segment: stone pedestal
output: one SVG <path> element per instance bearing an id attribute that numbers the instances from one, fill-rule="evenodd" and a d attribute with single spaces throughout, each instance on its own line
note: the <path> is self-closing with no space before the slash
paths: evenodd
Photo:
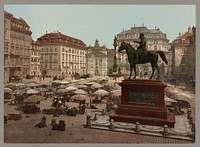
<path id="1" fill-rule="evenodd" d="M 168 127 L 174 127 L 175 121 L 175 117 L 174 113 L 168 112 L 165 106 L 164 97 L 164 89 L 166 86 L 162 81 L 158 80 L 136 79 L 132 80 L 124 80 L 119 84 L 122 88 L 122 92 L 121 103 L 118 107 L 118 109 L 110 115 L 110 119 L 114 119 L 115 121 L 126 122 L 130 122 L 134 123 L 139 122 L 140 124 L 151 125 L 161 126 L 168 125 Z"/>

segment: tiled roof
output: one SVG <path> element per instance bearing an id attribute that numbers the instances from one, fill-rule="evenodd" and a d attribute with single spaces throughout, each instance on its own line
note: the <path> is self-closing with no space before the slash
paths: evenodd
<path id="1" fill-rule="evenodd" d="M 188 31 L 181 35 L 176 39 L 175 38 L 174 43 L 178 44 L 182 43 L 182 40 L 187 40 L 187 41 L 189 44 L 191 40 L 190 37 L 194 35 L 195 35 L 193 29 L 195 30 L 197 28 L 193 28 L 189 30 Z"/>
<path id="2" fill-rule="evenodd" d="M 86 47 L 86 44 L 81 40 L 65 35 L 59 32 L 55 33 L 47 33 L 42 36 L 41 37 L 37 39 L 37 42 L 43 43 L 47 42 L 45 43 L 55 42 L 66 43 L 72 45 L 83 47 Z"/>

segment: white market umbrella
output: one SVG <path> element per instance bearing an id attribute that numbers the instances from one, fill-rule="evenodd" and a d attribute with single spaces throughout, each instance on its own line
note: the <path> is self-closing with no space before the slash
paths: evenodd
<path id="1" fill-rule="evenodd" d="M 109 94 L 106 90 L 100 89 L 96 91 L 92 94 L 99 96 L 105 96 Z"/>
<path id="2" fill-rule="evenodd" d="M 71 91 L 77 90 L 78 88 L 73 86 L 69 86 L 65 88 L 66 90 Z"/>
<path id="3" fill-rule="evenodd" d="M 60 85 L 56 88 L 61 89 L 67 88 L 66 87 L 66 86 L 61 84 L 62 85 Z"/>
<path id="4" fill-rule="evenodd" d="M 59 84 L 65 84 L 63 85 L 67 84 L 71 83 L 65 80 L 61 80 L 63 81 L 58 81 Z"/>
<path id="5" fill-rule="evenodd" d="M 66 89 L 59 89 L 58 88 L 57 93 L 65 93 L 70 92 Z"/>
<path id="6" fill-rule="evenodd" d="M 90 101 L 90 97 L 86 95 L 75 95 L 73 96 L 69 99 L 74 100 L 85 100 L 89 102 Z"/>
<path id="7" fill-rule="evenodd" d="M 36 102 L 41 101 L 45 99 L 46 98 L 38 95 L 33 95 L 31 96 L 30 96 L 22 101 L 27 102 Z"/>
<path id="8" fill-rule="evenodd" d="M 48 89 L 44 88 L 40 87 L 42 88 L 38 88 L 35 90 L 42 92 L 48 91 Z"/>
<path id="9" fill-rule="evenodd" d="M 81 89 L 79 89 L 73 92 L 76 94 L 80 94 L 84 95 L 89 94 L 87 92 Z"/>
<path id="10" fill-rule="evenodd" d="M 104 87 L 104 86 L 98 83 L 91 85 L 91 88 L 100 88 Z"/>
<path id="11" fill-rule="evenodd" d="M 38 87 L 40 85 L 38 83 L 32 82 L 30 83 L 26 83 L 26 86 L 31 87 Z"/>
<path id="12" fill-rule="evenodd" d="M 172 96 L 172 98 L 176 100 L 187 101 L 185 102 L 191 103 L 191 99 L 194 98 L 192 96 L 184 93 L 179 93 Z"/>
<path id="13" fill-rule="evenodd" d="M 75 80 L 77 79 L 73 80 L 72 79 L 71 83 L 75 83 L 79 82 L 79 80 Z"/>
<path id="14" fill-rule="evenodd" d="M 18 95 L 26 93 L 22 90 L 16 90 L 11 93 L 14 95 Z"/>
<path id="15" fill-rule="evenodd" d="M 9 88 L 13 90 L 22 89 L 26 88 L 27 86 L 23 83 L 10 83 L 6 85 L 5 88 Z"/>
<path id="16" fill-rule="evenodd" d="M 77 85 L 76 87 L 80 89 L 89 87 L 83 84 L 81 85 Z"/>
<path id="17" fill-rule="evenodd" d="M 177 101 L 173 99 L 166 96 L 164 98 L 165 102 L 176 103 Z"/>
<path id="18" fill-rule="evenodd" d="M 12 91 L 12 89 L 8 88 L 4 88 L 4 93 L 11 93 Z"/>
<path id="19" fill-rule="evenodd" d="M 99 84 L 100 83 L 93 82 L 89 82 L 84 84 L 90 86 L 95 84 Z"/>
<path id="20" fill-rule="evenodd" d="M 39 91 L 32 89 L 28 89 L 30 90 L 27 90 L 26 94 L 35 94 L 39 93 Z"/>
<path id="21" fill-rule="evenodd" d="M 62 81 L 60 80 L 55 80 L 51 83 L 60 83 Z"/>

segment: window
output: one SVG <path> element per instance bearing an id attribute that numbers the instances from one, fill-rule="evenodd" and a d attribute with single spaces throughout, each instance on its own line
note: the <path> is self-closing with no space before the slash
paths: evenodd
<path id="1" fill-rule="evenodd" d="M 52 61 L 52 55 L 50 55 L 50 61 Z"/>
<path id="2" fill-rule="evenodd" d="M 157 50 L 157 46 L 154 46 L 154 50 L 156 51 Z"/>
<path id="3" fill-rule="evenodd" d="M 64 54 L 62 54 L 62 61 L 64 61 Z"/>
<path id="4" fill-rule="evenodd" d="M 50 65 L 49 68 L 52 69 L 52 63 L 48 64 Z"/>
<path id="5" fill-rule="evenodd" d="M 186 58 L 184 57 L 182 57 L 182 64 L 186 64 Z"/>
<path id="6" fill-rule="evenodd" d="M 185 73 L 186 72 L 186 68 L 184 67 L 182 67 L 182 72 Z"/>

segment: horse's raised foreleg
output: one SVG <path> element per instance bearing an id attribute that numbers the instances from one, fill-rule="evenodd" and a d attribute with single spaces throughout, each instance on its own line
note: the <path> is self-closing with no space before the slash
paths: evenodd
<path id="1" fill-rule="evenodd" d="M 135 63 L 133 67 L 134 69 L 134 80 L 136 77 L 136 67 Z"/>
<path id="2" fill-rule="evenodd" d="M 131 79 L 132 73 L 132 66 L 130 64 L 130 75 L 128 79 Z"/>

